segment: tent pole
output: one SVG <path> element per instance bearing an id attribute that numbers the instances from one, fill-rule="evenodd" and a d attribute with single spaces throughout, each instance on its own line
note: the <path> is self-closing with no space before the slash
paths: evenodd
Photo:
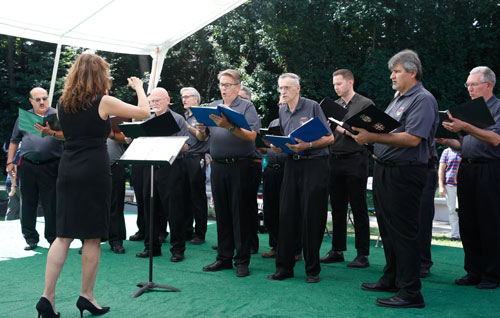
<path id="1" fill-rule="evenodd" d="M 58 42 L 55 56 L 53 69 L 50 87 L 49 94 L 49 105 L 52 106 L 52 101 L 54 93 L 56 79 L 57 77 L 57 73 L 60 56 L 62 44 L 61 46 L 61 38 Z"/>

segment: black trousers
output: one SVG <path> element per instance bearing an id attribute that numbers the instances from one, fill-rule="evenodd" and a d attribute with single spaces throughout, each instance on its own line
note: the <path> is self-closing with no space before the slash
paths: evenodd
<path id="1" fill-rule="evenodd" d="M 126 238 L 126 229 L 124 215 L 125 180 L 126 176 L 124 166 L 120 164 L 115 164 L 111 166 L 112 181 L 111 202 L 110 220 L 109 237 L 109 243 L 111 246 L 115 244 L 121 244 Z"/>
<path id="2" fill-rule="evenodd" d="M 268 230 L 269 238 L 269 245 L 272 249 L 276 249 L 278 245 L 279 221 L 280 197 L 280 193 L 284 172 L 284 165 L 274 168 L 269 165 L 264 169 L 263 178 L 263 201 L 264 219 L 265 225 Z"/>
<path id="3" fill-rule="evenodd" d="M 379 229 L 383 244 L 386 261 L 383 275 L 379 281 L 385 285 L 395 286 L 400 289 L 396 295 L 406 300 L 420 299 L 422 297 L 420 292 L 421 284 L 419 276 L 420 268 L 420 260 L 418 236 L 419 230 L 419 215 L 421 198 L 427 177 L 427 166 L 408 166 L 386 167 L 375 162 L 373 183 L 374 195 L 374 201 Z"/>
<path id="4" fill-rule="evenodd" d="M 23 236 L 28 243 L 39 243 L 39 235 L 36 229 L 37 208 L 40 200 L 43 210 L 45 221 L 45 227 L 44 236 L 50 244 L 56 239 L 56 184 L 58 172 L 59 159 L 39 164 L 35 164 L 25 159 L 22 160 L 18 170 L 20 184 L 21 222 L 21 227 Z"/>
<path id="5" fill-rule="evenodd" d="M 185 209 L 186 213 L 186 230 L 189 234 L 187 240 L 193 233 L 193 217 L 195 221 L 194 235 L 201 239 L 205 239 L 207 228 L 207 216 L 208 212 L 206 190 L 206 177 L 205 173 L 206 165 L 204 154 L 183 158 L 186 168 L 186 186 L 183 195 L 183 199 L 186 205 Z"/>
<path id="6" fill-rule="evenodd" d="M 185 207 L 182 198 L 182 193 L 184 189 L 185 175 L 185 167 L 183 159 L 176 159 L 172 165 L 162 166 L 154 169 L 153 196 L 153 250 L 157 250 L 161 248 L 161 244 L 159 240 L 159 233 L 163 228 L 163 224 L 161 218 L 165 216 L 165 211 L 168 211 L 168 221 L 171 233 L 170 237 L 171 249 L 172 254 L 183 254 L 185 250 Z M 144 191 L 145 195 L 144 199 L 145 213 L 145 226 L 146 230 L 145 249 L 150 249 L 149 242 L 150 196 L 150 186 L 151 178 L 149 173 L 144 176 L 145 183 L 144 184 Z M 145 184 L 149 184 L 148 188 Z"/>
<path id="7" fill-rule="evenodd" d="M 248 265 L 250 261 L 250 233 L 248 224 L 252 221 L 252 206 L 251 201 L 253 197 L 252 185 L 249 181 L 252 177 L 252 163 L 251 159 L 245 159 L 229 164 L 219 163 L 212 160 L 211 180 L 217 223 L 218 245 L 218 251 L 217 260 L 230 263 L 233 258 L 236 265 Z M 236 249 L 236 255 L 233 254 Z"/>
<path id="8" fill-rule="evenodd" d="M 132 165 L 131 176 L 131 185 L 133 186 L 136 199 L 137 203 L 137 218 L 136 223 L 138 228 L 138 232 L 142 233 L 144 236 L 145 230 L 144 202 L 144 173 L 149 173 L 148 167 L 141 165 Z"/>
<path id="9" fill-rule="evenodd" d="M 290 157 L 285 161 L 284 175 L 280 197 L 279 236 L 276 263 L 276 271 L 287 273 L 292 273 L 295 264 L 296 240 L 302 233 L 302 243 L 304 255 L 306 275 L 311 276 L 318 275 L 321 270 L 319 259 L 319 252 L 326 223 L 328 204 L 328 158 L 294 160 Z"/>
<path id="10" fill-rule="evenodd" d="M 469 163 L 462 159 L 457 177 L 458 185 L 457 191 L 459 204 L 459 220 L 460 232 L 465 254 L 465 269 L 467 273 L 478 278 L 485 282 L 500 283 L 500 203 L 498 199 L 500 192 L 500 161 L 494 161 L 483 163 Z"/>
<path id="11" fill-rule="evenodd" d="M 262 162 L 260 161 L 258 162 L 252 161 L 251 166 L 252 171 L 251 186 L 250 190 L 252 195 L 251 206 L 252 204 L 252 213 L 251 215 L 252 219 L 250 223 L 249 222 L 251 236 L 250 239 L 250 250 L 257 252 L 259 249 L 258 226 L 259 225 L 258 208 L 257 196 L 260 185 L 262 181 Z"/>
<path id="12" fill-rule="evenodd" d="M 420 267 L 423 269 L 430 269 L 433 264 L 431 254 L 432 228 L 435 211 L 434 199 L 438 181 L 438 176 L 436 167 L 430 167 L 427 172 L 427 176 L 425 186 L 422 195 L 420 209 L 420 223 L 418 239 L 420 246 Z"/>
<path id="13" fill-rule="evenodd" d="M 329 158 L 330 168 L 329 191 L 332 210 L 332 223 L 333 227 L 332 236 L 332 249 L 336 251 L 346 251 L 347 222 L 347 215 L 348 205 L 350 204 L 354 220 L 355 238 L 355 245 L 358 255 L 369 255 L 370 237 L 369 219 L 366 198 L 366 187 L 368 175 L 368 156 L 363 152 L 359 152 L 347 158 L 342 158 L 336 159 L 335 155 L 331 154 Z"/>

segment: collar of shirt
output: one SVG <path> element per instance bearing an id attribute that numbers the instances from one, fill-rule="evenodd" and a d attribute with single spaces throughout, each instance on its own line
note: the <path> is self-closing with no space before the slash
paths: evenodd
<path id="1" fill-rule="evenodd" d="M 295 112 L 299 110 L 303 107 L 304 102 L 304 98 L 303 97 L 299 97 L 299 99 L 295 108 L 294 111 Z M 290 108 L 289 110 L 288 102 L 286 105 L 286 111 L 290 113 L 291 113 Z"/>

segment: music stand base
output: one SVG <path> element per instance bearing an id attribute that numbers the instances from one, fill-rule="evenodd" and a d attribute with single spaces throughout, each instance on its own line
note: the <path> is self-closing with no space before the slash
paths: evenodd
<path id="1" fill-rule="evenodd" d="M 180 292 L 182 291 L 174 287 L 165 285 L 157 284 L 153 282 L 141 282 L 136 285 L 141 288 L 132 295 L 131 298 L 136 298 L 140 296 L 144 293 L 151 289 L 159 288 L 174 292 Z"/>

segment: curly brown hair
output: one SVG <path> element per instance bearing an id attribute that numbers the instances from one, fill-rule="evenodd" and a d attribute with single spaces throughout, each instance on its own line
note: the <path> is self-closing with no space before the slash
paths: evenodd
<path id="1" fill-rule="evenodd" d="M 104 95 L 111 87 L 111 81 L 109 73 L 110 65 L 101 57 L 95 54 L 84 53 L 79 56 L 71 68 L 66 78 L 65 83 L 64 90 L 59 102 L 63 109 L 67 113 L 76 113 L 92 106 L 93 101 L 100 95 Z"/>

